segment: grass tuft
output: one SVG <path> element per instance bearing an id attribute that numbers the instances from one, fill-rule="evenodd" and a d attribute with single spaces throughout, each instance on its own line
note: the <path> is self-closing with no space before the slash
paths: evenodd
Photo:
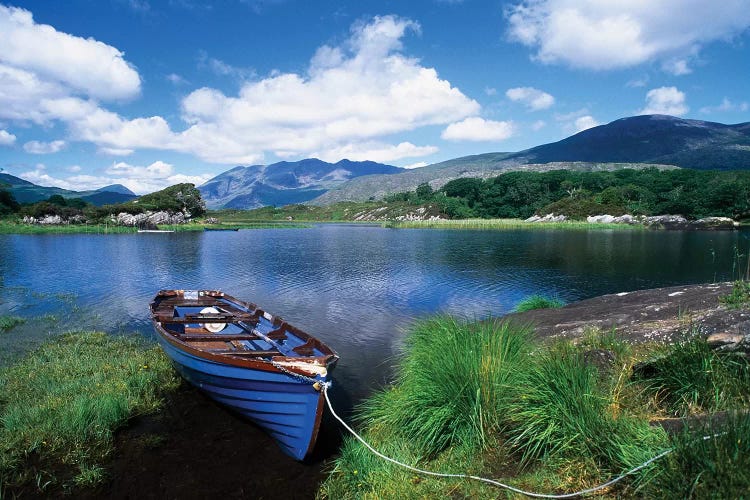
<path id="1" fill-rule="evenodd" d="M 745 412 L 731 414 L 726 424 L 701 427 L 685 431 L 675 436 L 672 442 L 673 450 L 650 475 L 641 476 L 637 492 L 639 497 L 648 498 L 746 498 L 750 487 L 750 414 Z"/>
<path id="2" fill-rule="evenodd" d="M 731 309 L 745 309 L 750 308 L 750 281 L 739 280 L 734 282 L 733 285 L 732 292 L 719 298 L 719 301 Z"/>
<path id="3" fill-rule="evenodd" d="M 692 413 L 702 413 L 730 409 L 742 405 L 746 406 L 750 404 L 750 362 L 745 355 L 737 353 L 719 353 L 711 349 L 705 339 L 697 337 L 674 346 L 665 353 L 653 360 L 642 364 L 636 371 L 634 379 L 642 383 L 646 392 L 651 393 L 658 403 L 664 407 L 669 414 L 677 416 L 685 416 Z"/>
<path id="4" fill-rule="evenodd" d="M 536 294 L 527 297 L 520 301 L 516 306 L 514 310 L 516 312 L 523 312 L 531 310 L 551 308 L 559 308 L 565 305 L 564 301 L 557 298 L 551 298 L 541 295 Z"/>
<path id="5" fill-rule="evenodd" d="M 8 331 L 16 326 L 25 322 L 25 319 L 17 316 L 0 315 L 0 332 L 4 332 Z"/>
<path id="6" fill-rule="evenodd" d="M 361 419 L 370 422 L 375 426 L 393 429 L 429 456 L 455 444 L 481 448 L 485 445 L 487 432 L 498 430 L 500 412 L 506 406 L 510 387 L 515 384 L 520 365 L 527 360 L 530 347 L 530 329 L 503 323 L 498 326 L 490 322 L 466 324 L 449 317 L 439 317 L 416 325 L 406 340 L 408 347 L 405 360 L 398 373 L 397 382 L 393 388 L 377 394 L 364 405 Z"/>
<path id="7" fill-rule="evenodd" d="M 47 343 L 17 363 L 0 371 L 0 482 L 7 488 L 24 488 L 33 483 L 61 485 L 67 482 L 90 485 L 103 477 L 102 462 L 112 450 L 114 431 L 134 415 L 152 412 L 160 407 L 163 393 L 176 387 L 178 380 L 168 360 L 157 347 L 145 349 L 137 339 L 111 336 L 103 333 L 82 332 L 64 335 Z"/>

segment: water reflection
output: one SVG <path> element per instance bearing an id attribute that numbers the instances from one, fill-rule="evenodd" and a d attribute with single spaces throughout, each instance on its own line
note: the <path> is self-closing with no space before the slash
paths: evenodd
<path id="1" fill-rule="evenodd" d="M 252 301 L 330 343 L 342 356 L 336 377 L 355 401 L 389 377 L 389 363 L 396 353 L 405 328 L 418 317 L 442 312 L 475 318 L 506 313 L 528 294 L 541 293 L 570 301 L 602 294 L 658 286 L 731 279 L 736 246 L 748 247 L 746 232 L 703 233 L 635 231 L 499 231 L 386 230 L 378 227 L 321 225 L 311 229 L 255 230 L 232 232 L 103 235 L 0 235 L 0 270 L 3 287 L 0 314 L 15 311 L 28 317 L 55 314 L 57 323 L 22 327 L 0 339 L 0 349 L 11 345 L 9 338 L 38 335 L 78 323 L 112 332 L 135 331 L 151 336 L 146 307 L 156 290 L 163 288 L 217 288 Z M 74 294 L 75 304 L 48 298 L 61 294 Z M 48 299 L 35 298 L 32 292 L 44 294 Z M 10 290 L 26 290 L 14 295 Z"/>

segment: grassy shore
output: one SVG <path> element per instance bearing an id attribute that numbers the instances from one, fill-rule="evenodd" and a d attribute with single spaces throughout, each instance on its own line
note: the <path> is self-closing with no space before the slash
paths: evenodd
<path id="1" fill-rule="evenodd" d="M 528 223 L 519 219 L 471 219 L 453 220 L 440 219 L 436 220 L 390 221 L 383 223 L 384 227 L 396 228 L 449 229 L 492 230 L 517 230 L 521 229 L 528 230 L 554 229 L 579 230 L 643 230 L 644 226 L 636 225 L 605 223 L 590 223 L 578 221 L 550 222 L 542 222 Z"/>
<path id="2" fill-rule="evenodd" d="M 746 408 L 750 403 L 750 364 L 746 358 L 716 354 L 697 338 L 669 348 L 652 346 L 631 347 L 611 333 L 592 332 L 576 346 L 568 342 L 545 345 L 533 341 L 531 329 L 507 323 L 463 323 L 447 316 L 419 323 L 408 335 L 405 352 L 394 385 L 374 395 L 359 408 L 356 420 L 364 437 L 386 454 L 404 462 L 434 471 L 471 474 L 493 478 L 526 490 L 549 493 L 563 493 L 598 485 L 674 446 L 674 451 L 661 461 L 647 467 L 603 492 L 606 497 L 641 496 L 649 498 L 702 496 L 735 497 L 750 489 L 749 440 L 740 437 L 750 425 L 750 415 L 740 413 L 720 430 L 702 428 L 671 437 L 660 427 L 649 424 L 655 417 Z M 488 484 L 457 479 L 441 479 L 417 475 L 377 458 L 355 440 L 347 439 L 330 475 L 319 491 L 320 498 L 491 498 L 506 495 Z M 596 367 L 585 354 L 595 349 L 606 349 L 613 356 L 610 365 Z M 702 436 L 726 432 L 705 441 Z"/>
<path id="3" fill-rule="evenodd" d="M 53 225 L 26 224 L 8 221 L 0 221 L 0 234 L 111 234 L 136 233 L 139 228 L 102 224 L 75 224 Z M 309 227 L 309 224 L 282 221 L 274 222 L 266 222 L 250 221 L 244 222 L 238 221 L 219 224 L 211 224 L 195 223 L 168 225 L 169 224 L 159 225 L 158 229 L 178 232 L 189 231 L 202 231 L 206 228 L 217 229 L 255 229 L 278 228 L 300 228 Z"/>
<path id="4" fill-rule="evenodd" d="M 132 233 L 137 232 L 137 228 L 112 225 L 110 224 L 76 224 L 54 225 L 27 224 L 10 221 L 0 221 L 0 234 L 111 234 Z"/>
<path id="5" fill-rule="evenodd" d="M 20 495 L 40 496 L 50 491 L 60 492 L 75 486 L 90 486 L 102 481 L 106 474 L 103 464 L 112 451 L 114 431 L 136 415 L 156 411 L 162 403 L 161 395 L 177 387 L 178 380 L 167 359 L 158 347 L 146 348 L 136 339 L 91 332 L 81 332 L 63 335 L 50 341 L 15 364 L 0 370 L 0 497 Z"/>

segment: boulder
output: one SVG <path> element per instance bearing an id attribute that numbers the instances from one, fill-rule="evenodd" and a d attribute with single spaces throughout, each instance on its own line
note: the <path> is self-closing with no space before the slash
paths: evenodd
<path id="1" fill-rule="evenodd" d="M 615 221 L 615 217 L 610 215 L 603 215 L 587 216 L 587 222 L 590 223 L 612 223 Z"/>
<path id="2" fill-rule="evenodd" d="M 57 215 L 47 215 L 37 221 L 39 224 L 50 225 L 57 225 L 65 223 L 61 216 Z"/>
<path id="3" fill-rule="evenodd" d="M 566 216 L 561 214 L 557 215 L 551 213 L 540 217 L 540 216 L 535 215 L 525 220 L 525 222 L 531 222 L 529 223 L 538 222 L 563 222 L 567 220 Z"/>
<path id="4" fill-rule="evenodd" d="M 719 332 L 709 335 L 706 340 L 710 347 L 715 350 L 721 352 L 733 352 L 737 351 L 750 352 L 750 334 L 746 335 L 740 333 Z"/>
<path id="5" fill-rule="evenodd" d="M 690 223 L 691 229 L 704 230 L 733 230 L 739 228 L 739 223 L 728 217 L 707 217 L 705 218 L 699 219 Z"/>

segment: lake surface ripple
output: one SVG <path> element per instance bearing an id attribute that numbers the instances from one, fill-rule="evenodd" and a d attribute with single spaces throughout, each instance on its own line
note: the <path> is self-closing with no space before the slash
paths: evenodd
<path id="1" fill-rule="evenodd" d="M 397 230 L 371 226 L 321 225 L 308 229 L 265 229 L 224 232 L 100 235 L 0 235 L 0 314 L 14 314 L 34 319 L 0 337 L 0 351 L 11 352 L 21 337 L 30 341 L 61 330 L 95 328 L 115 333 L 135 331 L 152 337 L 147 304 L 159 288 L 218 289 L 253 302 L 327 342 L 342 356 L 334 379 L 354 402 L 389 380 L 405 329 L 416 319 L 441 312 L 473 319 L 506 314 L 526 295 L 542 294 L 572 301 L 604 294 L 645 288 L 733 279 L 739 271 L 736 250 L 747 252 L 748 232 L 567 231 L 563 230 L 515 231 Z"/>

